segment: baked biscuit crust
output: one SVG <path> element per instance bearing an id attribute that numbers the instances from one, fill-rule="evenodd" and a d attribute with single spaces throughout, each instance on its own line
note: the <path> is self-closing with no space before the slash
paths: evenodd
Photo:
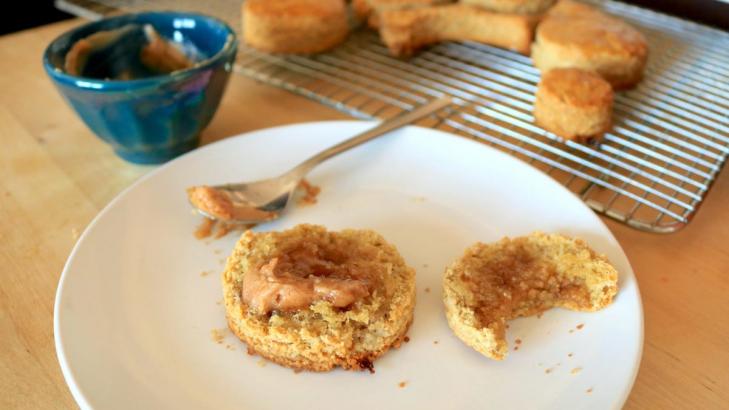
<path id="1" fill-rule="evenodd" d="M 572 68 L 557 68 L 543 74 L 538 85 L 534 110 L 535 122 L 540 126 L 564 138 L 583 142 L 592 138 L 599 138 L 610 129 L 614 94 L 611 85 L 597 74 L 593 72 Z"/>
<path id="2" fill-rule="evenodd" d="M 352 0 L 352 6 L 355 13 L 360 19 L 366 19 L 367 23 L 370 28 L 377 29 L 380 27 L 379 13 L 383 11 L 407 9 L 441 5 L 455 2 L 453 0 Z"/>
<path id="3" fill-rule="evenodd" d="M 553 5 L 555 0 L 461 0 L 462 3 L 477 6 L 492 11 L 503 13 L 536 14 L 543 12 Z"/>
<path id="4" fill-rule="evenodd" d="M 342 43 L 346 38 L 349 32 L 346 5 L 343 0 L 248 0 L 243 3 L 242 10 L 243 36 L 246 43 L 254 48 L 271 53 L 312 54 L 328 50 Z"/>
<path id="5" fill-rule="evenodd" d="M 556 68 L 572 67 L 595 71 L 608 81 L 616 89 L 625 89 L 633 87 L 641 81 L 648 54 L 648 46 L 645 37 L 638 31 L 626 23 L 582 4 L 563 0 L 548 12 L 547 16 L 537 28 L 535 42 L 532 47 L 532 58 L 536 67 L 543 72 Z"/>
<path id="6" fill-rule="evenodd" d="M 610 304 L 617 292 L 618 273 L 603 255 L 599 255 L 580 240 L 554 234 L 536 232 L 528 236 L 515 238 L 505 238 L 493 244 L 476 243 L 465 251 L 464 255 L 447 268 L 444 278 L 444 300 L 449 326 L 463 342 L 487 357 L 498 360 L 504 359 L 509 351 L 505 337 L 506 321 L 517 317 L 533 315 L 553 307 L 560 307 L 581 311 L 595 311 Z"/>
<path id="7" fill-rule="evenodd" d="M 537 21 L 535 17 L 523 15 L 494 13 L 480 8 L 462 4 L 452 4 L 443 6 L 381 11 L 380 16 L 380 36 L 392 54 L 399 56 L 412 54 L 418 49 L 427 45 L 449 40 L 462 41 L 471 40 L 509 49 L 528 54 L 533 35 L 533 29 Z"/>
<path id="8" fill-rule="evenodd" d="M 371 370 L 373 361 L 391 348 L 400 345 L 413 318 L 415 299 L 415 271 L 406 265 L 396 249 L 375 232 L 367 230 L 344 230 L 340 232 L 329 232 L 321 226 L 299 225 L 287 231 L 256 233 L 248 231 L 242 235 L 227 263 L 222 279 L 227 320 L 231 330 L 248 345 L 249 351 L 284 366 L 299 370 L 328 371 L 337 366 L 353 370 Z M 300 251 L 317 256 L 323 265 L 334 263 L 343 268 L 350 266 L 366 272 L 371 288 L 370 294 L 346 308 L 337 308 L 325 300 L 316 301 L 306 308 L 293 311 L 261 313 L 247 305 L 241 295 L 249 269 L 256 269 L 274 258 L 289 255 L 294 261 Z"/>

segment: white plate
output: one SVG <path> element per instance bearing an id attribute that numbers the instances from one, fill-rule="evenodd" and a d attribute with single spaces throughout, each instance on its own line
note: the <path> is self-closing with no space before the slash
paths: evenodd
<path id="1" fill-rule="evenodd" d="M 262 130 L 203 147 L 156 170 L 116 197 L 88 227 L 68 259 L 58 289 L 55 310 L 55 342 L 63 373 L 77 402 L 84 408 L 247 408 L 283 409 L 304 408 L 348 410 L 386 408 L 619 408 L 626 399 L 637 372 L 642 348 L 642 310 L 636 281 L 626 256 L 607 228 L 579 199 L 545 175 L 515 159 L 483 145 L 434 130 L 410 126 L 333 159 L 316 169 L 308 179 L 322 187 L 318 205 L 294 208 L 280 220 L 257 228 L 263 230 L 281 230 L 303 222 L 322 224 L 333 230 L 348 227 L 373 228 L 398 247 L 408 264 L 417 269 L 417 305 L 408 343 L 375 361 L 376 373 L 335 371 L 322 374 L 296 373 L 246 354 L 244 345 L 228 333 L 223 344 L 212 342 L 211 329 L 225 328 L 219 277 L 223 259 L 234 245 L 235 234 L 213 242 L 197 241 L 192 234 L 199 222 L 185 199 L 186 186 L 252 180 L 277 174 L 310 155 L 373 125 L 365 122 L 322 122 Z M 597 313 L 582 313 L 560 310 L 512 322 L 508 334 L 512 348 L 517 337 L 524 342 L 502 362 L 491 361 L 464 345 L 449 331 L 443 312 L 440 283 L 443 268 L 475 241 L 494 241 L 506 235 L 521 235 L 537 230 L 577 235 L 610 258 L 620 273 L 620 291 L 613 305 Z"/>

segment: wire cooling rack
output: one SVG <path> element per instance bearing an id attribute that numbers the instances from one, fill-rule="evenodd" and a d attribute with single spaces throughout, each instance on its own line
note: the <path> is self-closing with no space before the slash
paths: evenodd
<path id="1" fill-rule="evenodd" d="M 694 216 L 729 154 L 729 33 L 622 3 L 611 1 L 587 0 L 595 5 L 630 22 L 646 35 L 651 46 L 645 80 L 635 89 L 616 96 L 613 129 L 598 146 L 587 146 L 563 140 L 533 124 L 532 110 L 539 73 L 532 65 L 529 57 L 483 44 L 453 42 L 436 45 L 406 60 L 391 57 L 375 32 L 361 29 L 352 34 L 345 44 L 327 53 L 314 56 L 279 56 L 262 53 L 242 45 L 237 58 L 236 71 L 257 80 L 295 92 L 362 119 L 389 118 L 445 94 L 455 97 L 457 105 L 417 124 L 447 131 L 480 141 L 520 158 L 551 176 L 577 195 L 594 210 L 638 229 L 662 233 L 672 232 L 686 225 Z M 56 0 L 57 7 L 92 20 L 117 11 L 176 9 L 201 12 L 225 19 L 240 33 L 240 0 L 203 1 L 181 0 Z"/>

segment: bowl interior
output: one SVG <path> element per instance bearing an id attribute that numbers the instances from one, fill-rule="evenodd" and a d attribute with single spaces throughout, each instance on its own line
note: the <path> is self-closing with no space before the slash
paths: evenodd
<path id="1" fill-rule="evenodd" d="M 195 60 L 199 62 L 206 59 L 212 59 L 230 47 L 234 33 L 228 25 L 217 19 L 199 14 L 171 12 L 147 12 L 143 13 L 130 14 L 108 18 L 82 26 L 62 35 L 51 43 L 47 49 L 44 57 L 45 63 L 54 74 L 65 73 L 64 68 L 65 57 L 72 46 L 79 40 L 99 31 L 116 29 L 129 24 L 152 25 L 157 32 L 167 40 L 178 44 L 187 54 L 196 56 Z M 120 81 L 118 80 L 104 80 L 108 81 Z"/>

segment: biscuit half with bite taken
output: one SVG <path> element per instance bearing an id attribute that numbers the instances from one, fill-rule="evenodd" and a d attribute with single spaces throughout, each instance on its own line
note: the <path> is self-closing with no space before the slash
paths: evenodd
<path id="1" fill-rule="evenodd" d="M 400 345 L 413 318 L 415 299 L 415 271 L 406 265 L 394 246 L 390 245 L 378 234 L 370 230 L 348 230 L 329 232 L 324 227 L 313 225 L 299 225 L 287 231 L 255 233 L 249 230 L 242 235 L 228 261 L 222 278 L 227 321 L 231 330 L 248 345 L 249 350 L 283 366 L 301 370 L 327 371 L 337 367 L 354 370 L 373 369 L 373 361 L 391 348 Z"/>
<path id="2" fill-rule="evenodd" d="M 463 255 L 447 268 L 444 278 L 444 300 L 448 324 L 459 339 L 485 356 L 497 360 L 505 359 L 508 350 L 505 334 L 507 320 L 519 317 L 533 315 L 554 307 L 560 307 L 580 311 L 594 311 L 605 307 L 611 303 L 617 292 L 618 273 L 603 255 L 598 254 L 580 240 L 559 235 L 536 232 L 528 236 L 504 239 L 492 244 L 477 243 L 467 249 Z"/>
<path id="3" fill-rule="evenodd" d="M 534 112 L 535 122 L 540 126 L 564 138 L 581 142 L 585 142 L 599 138 L 610 129 L 614 95 L 612 88 L 608 82 L 594 72 L 573 68 L 558 68 L 543 73 L 537 88 Z"/>
<path id="4" fill-rule="evenodd" d="M 346 38 L 349 32 L 349 26 L 347 14 L 347 8 L 344 0 L 248 0 L 243 3 L 242 10 L 243 36 L 246 44 L 259 50 L 271 53 L 304 54 L 311 54 L 326 51 L 342 43 Z"/>

